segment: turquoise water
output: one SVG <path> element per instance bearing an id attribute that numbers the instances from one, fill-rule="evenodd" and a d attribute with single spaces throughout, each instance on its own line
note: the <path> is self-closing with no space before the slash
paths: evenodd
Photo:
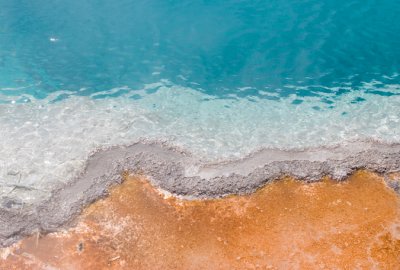
<path id="1" fill-rule="evenodd" d="M 126 0 L 115 1 L 93 0 L 0 0 L 0 158 L 0 183 L 21 183 L 43 187 L 53 181 L 63 181 L 81 172 L 90 153 L 100 148 L 134 143 L 140 140 L 158 140 L 185 149 L 204 160 L 215 161 L 240 157 L 262 148 L 298 149 L 334 145 L 363 140 L 400 142 L 400 1 L 389 0 L 377 1 L 328 0 L 288 1 L 250 1 L 228 0 L 224 1 Z"/>
<path id="2" fill-rule="evenodd" d="M 239 97 L 259 96 L 260 90 L 278 94 L 273 99 L 284 98 L 294 93 L 300 97 L 329 93 L 335 96 L 325 101 L 330 103 L 334 97 L 353 90 L 360 90 L 362 83 L 376 80 L 383 84 L 400 82 L 400 57 L 400 23 L 398 16 L 400 9 L 400 2 L 391 0 L 377 1 L 319 1 L 315 0 L 301 1 L 192 1 L 130 0 L 115 1 L 83 0 L 59 1 L 37 0 L 0 0 L 0 70 L 2 94 L 17 96 L 27 94 L 35 98 L 44 98 L 50 93 L 63 89 L 72 91 L 72 95 L 87 95 L 125 85 L 132 89 L 164 79 L 178 85 L 189 87 L 208 94 L 223 98 L 233 94 Z M 380 95 L 399 94 L 375 89 L 374 93 Z M 127 92 L 122 91 L 102 96 L 116 96 Z M 25 87 L 18 90 L 3 89 Z"/>

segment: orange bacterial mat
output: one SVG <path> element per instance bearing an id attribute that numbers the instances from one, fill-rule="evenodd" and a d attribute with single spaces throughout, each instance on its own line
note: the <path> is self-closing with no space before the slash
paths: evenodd
<path id="1" fill-rule="evenodd" d="M 1 251 L 0 269 L 162 269 L 373 269 L 400 269 L 400 201 L 398 196 L 386 186 L 382 177 L 361 170 L 342 183 L 326 179 L 320 182 L 308 184 L 288 178 L 268 184 L 252 195 L 227 197 L 222 199 L 194 201 L 166 198 L 141 177 L 128 177 L 124 183 L 112 189 L 109 196 L 96 202 L 85 209 L 77 222 L 77 226 L 68 230 L 43 236 L 37 234 Z"/>

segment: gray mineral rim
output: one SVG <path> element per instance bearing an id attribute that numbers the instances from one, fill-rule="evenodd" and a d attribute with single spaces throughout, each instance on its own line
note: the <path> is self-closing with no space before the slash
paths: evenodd
<path id="1" fill-rule="evenodd" d="M 28 206 L 24 205 L 17 207 L 13 203 L 14 198 L 3 198 L 0 207 L 0 246 L 7 246 L 22 238 L 35 232 L 52 232 L 70 225 L 83 207 L 106 195 L 109 187 L 122 181 L 121 172 L 126 171 L 145 175 L 153 185 L 164 191 L 190 199 L 213 198 L 224 196 L 230 194 L 244 194 L 252 192 L 269 181 L 280 178 L 285 175 L 290 175 L 296 178 L 308 181 L 316 181 L 325 176 L 329 176 L 337 180 L 342 180 L 355 170 L 360 169 L 366 169 L 380 173 L 388 173 L 398 171 L 400 163 L 400 144 L 387 144 L 369 141 L 371 142 L 353 142 L 330 148 L 315 148 L 293 151 L 286 150 L 266 149 L 260 150 L 244 158 L 240 159 L 210 164 L 197 159 L 188 152 L 172 147 L 160 142 L 141 142 L 128 146 L 113 147 L 105 150 L 100 150 L 91 155 L 87 162 L 84 170 L 79 176 L 59 185 L 54 187 L 49 198 Z"/>

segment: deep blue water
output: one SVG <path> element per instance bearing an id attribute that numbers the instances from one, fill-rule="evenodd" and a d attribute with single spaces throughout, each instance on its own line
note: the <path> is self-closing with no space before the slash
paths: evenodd
<path id="1" fill-rule="evenodd" d="M 175 84 L 186 86 L 220 97 L 233 94 L 239 97 L 257 96 L 259 90 L 276 93 L 276 99 L 295 93 L 299 96 L 316 96 L 326 93 L 338 95 L 362 88 L 362 82 L 378 81 L 377 89 L 369 90 L 379 95 L 399 94 L 378 89 L 387 83 L 394 84 L 400 83 L 400 0 L 371 1 L 335 0 L 273 0 L 269 1 L 241 0 L 186 1 L 178 0 L 121 0 L 117 1 L 95 0 L 0 0 L 0 87 L 2 94 L 18 96 L 28 94 L 36 98 L 43 98 L 53 91 L 69 90 L 78 95 L 87 95 L 125 85 L 132 89 L 139 88 L 144 84 L 166 79 Z M 117 96 L 129 90 L 121 90 L 111 95 Z"/>

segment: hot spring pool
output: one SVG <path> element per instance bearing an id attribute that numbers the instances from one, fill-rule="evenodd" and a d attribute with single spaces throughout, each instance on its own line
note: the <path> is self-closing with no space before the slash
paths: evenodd
<path id="1" fill-rule="evenodd" d="M 13 196 L 19 199 L 15 206 L 32 203 L 39 198 L 49 198 L 55 186 L 65 183 L 83 173 L 90 155 L 97 150 L 143 142 L 156 142 L 181 150 L 204 163 L 215 163 L 242 158 L 262 149 L 281 151 L 297 151 L 372 141 L 389 145 L 400 143 L 400 1 L 381 1 L 278 1 L 182 1 L 140 0 L 102 1 L 86 0 L 54 1 L 0 0 L 0 196 L 4 202 Z M 189 161 L 185 169 L 188 174 L 194 175 L 192 165 Z"/>

